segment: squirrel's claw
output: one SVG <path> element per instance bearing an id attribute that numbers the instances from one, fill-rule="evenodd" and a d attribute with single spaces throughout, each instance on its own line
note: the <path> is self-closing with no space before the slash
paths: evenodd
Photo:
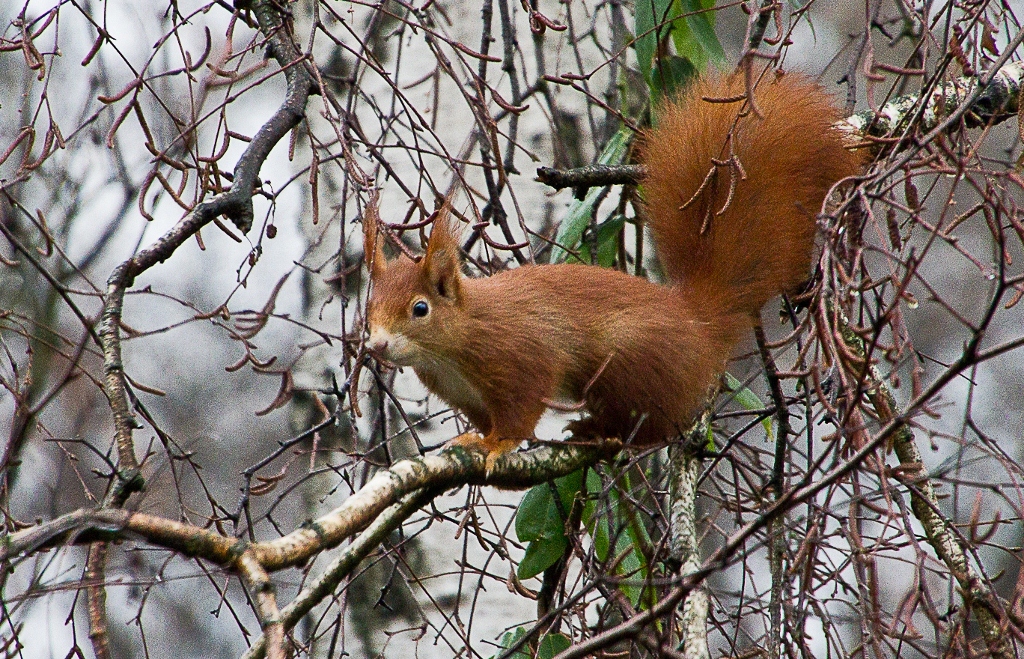
<path id="1" fill-rule="evenodd" d="M 487 454 L 485 465 L 485 474 L 487 478 L 490 478 L 494 471 L 496 460 L 503 454 L 500 452 L 492 451 Z"/>

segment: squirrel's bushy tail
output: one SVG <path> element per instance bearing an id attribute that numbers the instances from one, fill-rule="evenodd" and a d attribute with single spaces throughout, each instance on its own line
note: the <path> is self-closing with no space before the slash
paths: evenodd
<path id="1" fill-rule="evenodd" d="M 680 98 L 660 109 L 657 127 L 643 135 L 642 158 L 648 172 L 642 185 L 660 262 L 670 282 L 684 285 L 696 298 L 723 311 L 755 313 L 773 296 L 798 286 L 807 278 L 816 230 L 815 218 L 831 185 L 860 171 L 861 157 L 844 148 L 842 135 L 830 126 L 840 117 L 828 94 L 809 78 L 791 73 L 759 83 L 754 92 L 759 117 L 741 102 L 709 102 L 741 97 L 745 91 L 741 75 L 729 80 L 702 79 L 692 84 Z"/>

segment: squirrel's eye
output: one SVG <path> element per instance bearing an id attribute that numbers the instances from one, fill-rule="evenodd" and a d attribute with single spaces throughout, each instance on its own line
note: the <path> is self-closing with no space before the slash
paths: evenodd
<path id="1" fill-rule="evenodd" d="M 420 318 L 424 317 L 428 314 L 429 310 L 429 306 L 427 302 L 423 300 L 418 300 L 412 307 L 412 313 L 414 317 Z"/>

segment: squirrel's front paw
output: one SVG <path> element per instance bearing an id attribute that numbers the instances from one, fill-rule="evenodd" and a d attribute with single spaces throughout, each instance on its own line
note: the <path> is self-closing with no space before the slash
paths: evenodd
<path id="1" fill-rule="evenodd" d="M 485 467 L 487 477 L 492 474 L 497 459 L 502 455 L 515 449 L 519 442 L 512 440 L 502 440 L 489 435 L 485 437 L 475 432 L 466 432 L 452 439 L 446 443 L 445 448 L 458 446 L 469 450 L 483 453 L 486 457 Z"/>
<path id="2" fill-rule="evenodd" d="M 461 446 L 470 449 L 484 450 L 485 438 L 480 434 L 476 432 L 465 432 L 453 438 L 446 443 L 444 448 L 449 448 L 455 446 Z"/>

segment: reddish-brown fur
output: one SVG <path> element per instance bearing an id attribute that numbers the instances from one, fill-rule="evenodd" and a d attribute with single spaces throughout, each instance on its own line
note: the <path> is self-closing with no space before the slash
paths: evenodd
<path id="1" fill-rule="evenodd" d="M 372 257 L 372 292 L 368 310 L 372 349 L 385 358 L 413 368 L 429 390 L 463 412 L 484 437 L 469 432 L 454 441 L 483 448 L 492 460 L 533 436 L 534 427 L 551 400 L 584 401 L 589 417 L 573 426 L 576 434 L 627 437 L 643 443 L 665 441 L 687 426 L 755 314 L 771 296 L 796 286 L 807 277 L 815 230 L 815 217 L 831 184 L 858 171 L 859 159 L 844 149 L 840 136 L 829 127 L 837 116 L 826 94 L 805 78 L 791 74 L 757 87 L 757 105 L 764 119 L 749 114 L 736 121 L 741 104 L 706 103 L 700 97 L 728 97 L 743 91 L 740 83 L 699 81 L 678 101 L 662 109 L 658 127 L 643 137 L 643 161 L 649 172 L 643 188 L 660 260 L 672 285 L 662 286 L 617 271 L 584 265 L 524 266 L 481 279 L 461 276 L 458 228 L 447 217 L 435 223 L 424 260 L 417 263 L 403 256 L 387 262 L 377 243 L 375 209 L 366 214 L 366 253 Z M 735 155 L 747 178 L 736 180 L 729 204 L 730 167 L 721 167 L 700 196 L 687 206 L 714 165 Z M 418 318 L 413 310 L 418 301 L 428 304 L 428 314 Z"/>
<path id="2" fill-rule="evenodd" d="M 843 147 L 839 133 L 830 127 L 840 117 L 829 96 L 806 77 L 792 73 L 757 86 L 755 96 L 762 118 L 749 111 L 737 120 L 742 103 L 708 103 L 701 98 L 729 98 L 744 94 L 743 80 L 739 76 L 728 82 L 702 80 L 688 88 L 685 95 L 659 113 L 658 128 L 645 136 L 643 160 L 649 172 L 644 182 L 644 193 L 660 261 L 671 279 L 717 307 L 757 312 L 769 298 L 796 287 L 806 279 L 816 230 L 815 218 L 831 185 L 858 172 L 861 158 Z M 713 167 L 717 173 L 703 194 L 682 210 Z M 732 173 L 745 172 L 746 180 L 736 180 L 732 198 L 726 207 Z M 735 154 L 742 169 L 714 165 L 711 160 L 725 161 Z M 717 213 L 724 207 L 722 215 L 712 215 L 706 233 L 700 234 L 709 210 Z"/>

